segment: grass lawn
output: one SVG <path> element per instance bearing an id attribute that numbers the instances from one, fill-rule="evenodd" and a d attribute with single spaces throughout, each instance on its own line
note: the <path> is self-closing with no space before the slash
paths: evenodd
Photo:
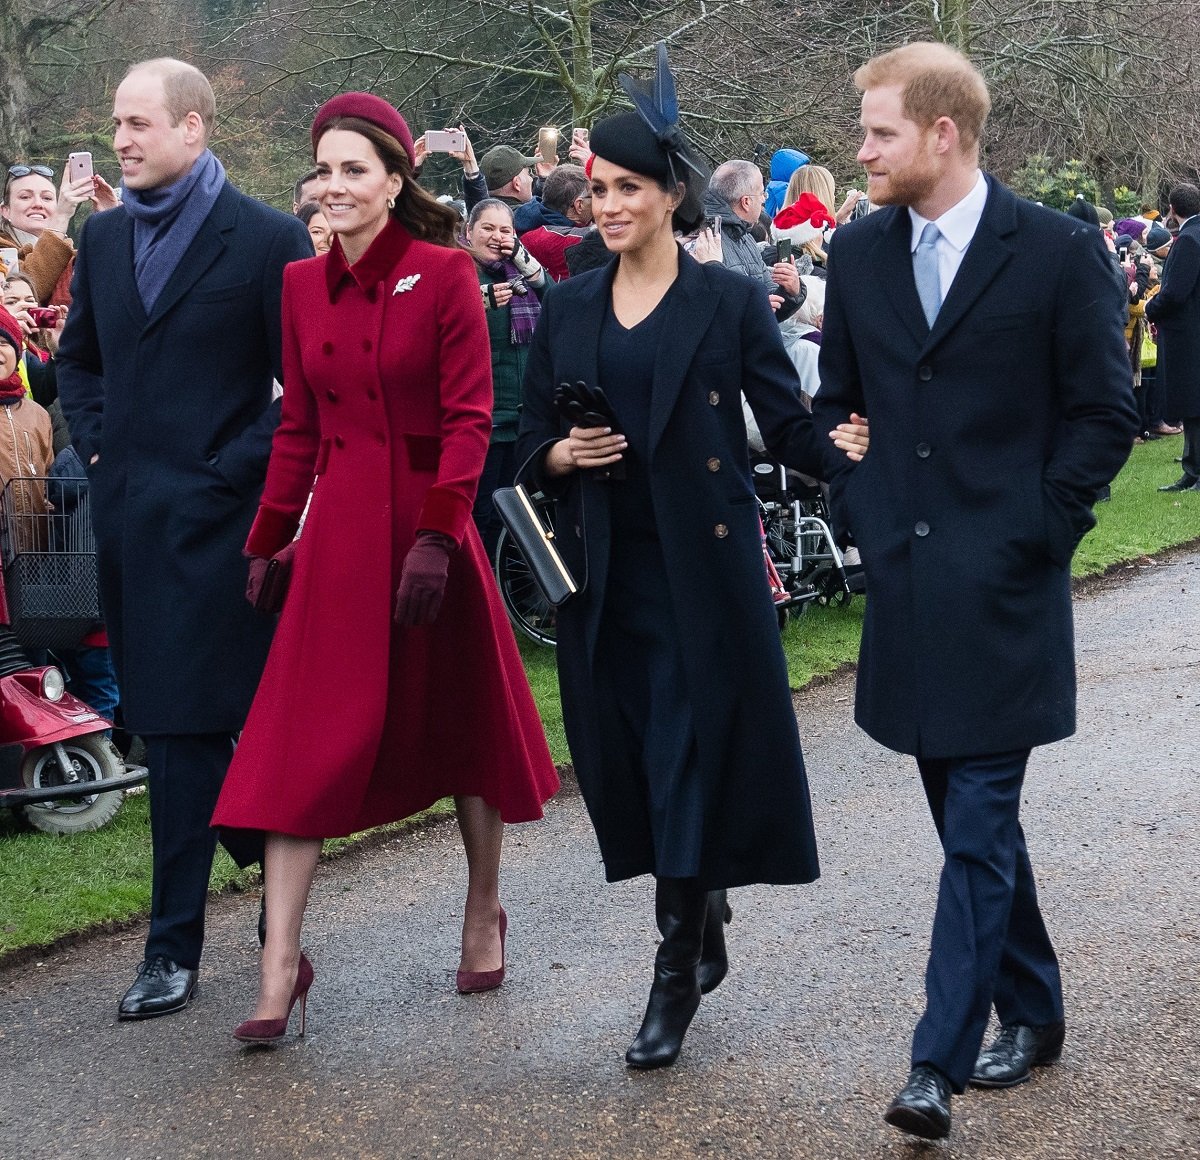
<path id="1" fill-rule="evenodd" d="M 69 933 L 106 923 L 121 922 L 145 913 L 149 906 L 151 860 L 146 795 L 130 797 L 113 822 L 95 833 L 64 838 L 22 831 L 9 814 L 0 810 L 0 956 L 15 949 L 45 945 Z M 1098 526 L 1082 543 L 1072 569 L 1078 577 L 1095 574 L 1117 562 L 1139 558 L 1200 537 L 1200 493 L 1160 494 L 1154 489 L 1177 478 L 1181 438 L 1173 437 L 1136 447 L 1129 463 L 1113 485 L 1111 502 L 1097 506 Z M 801 688 L 817 675 L 830 672 L 856 657 L 864 602 L 860 598 L 845 608 L 812 607 L 789 623 L 783 638 L 793 688 Z M 522 642 L 522 655 L 556 761 L 568 761 L 552 650 Z M 253 884 L 256 875 L 241 873 L 221 850 L 212 873 L 214 889 Z M 327 843 L 328 852 L 343 849 L 355 839 Z M 448 813 L 448 803 L 434 808 Z"/>

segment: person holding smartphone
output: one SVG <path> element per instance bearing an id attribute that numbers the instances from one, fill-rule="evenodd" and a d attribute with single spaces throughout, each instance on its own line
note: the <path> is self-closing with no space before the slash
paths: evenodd
<path id="1" fill-rule="evenodd" d="M 598 123 L 591 134 L 590 190 L 595 223 L 614 259 L 605 267 L 574 276 L 545 297 L 526 373 L 517 457 L 536 484 L 558 500 L 557 545 L 582 589 L 558 610 L 556 651 L 567 739 L 610 882 L 652 874 L 660 943 L 645 1018 L 625 1057 L 632 1069 L 672 1065 L 704 994 L 720 984 L 729 968 L 723 927 L 730 920 L 726 889 L 756 883 L 804 883 L 819 875 L 807 783 L 774 607 L 763 567 L 760 526 L 750 472 L 741 397 L 748 397 L 768 447 L 784 462 L 808 473 L 820 472 L 821 451 L 762 283 L 686 254 L 675 238 L 701 224 L 698 164 L 677 123 L 651 122 L 649 113 L 623 112 Z M 559 403 L 576 383 L 604 394 L 607 422 L 583 428 L 561 412 Z M 859 453 L 858 435 L 848 429 L 837 437 Z M 732 652 L 756 658 L 752 666 L 730 664 Z M 663 93 L 638 93 L 657 110 Z M 662 47 L 657 77 L 669 77 Z"/>
<path id="2" fill-rule="evenodd" d="M 67 234 L 74 216 L 82 204 L 90 201 L 98 209 L 113 208 L 117 203 L 115 192 L 104 179 L 90 173 L 75 177 L 68 171 L 57 189 L 54 182 L 55 170 L 48 165 L 20 163 L 8 166 L 0 208 L 0 248 L 16 248 L 21 271 L 31 277 L 40 305 L 68 305 L 70 301 L 70 283 L 73 270 L 74 246 Z"/>

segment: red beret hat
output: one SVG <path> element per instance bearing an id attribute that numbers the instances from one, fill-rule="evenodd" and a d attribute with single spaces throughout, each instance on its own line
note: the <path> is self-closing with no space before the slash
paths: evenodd
<path id="1" fill-rule="evenodd" d="M 347 92 L 335 96 L 323 104 L 315 115 L 311 131 L 312 146 L 315 152 L 319 138 L 328 124 L 336 118 L 351 117 L 367 121 L 393 136 L 405 150 L 411 163 L 415 166 L 415 152 L 412 134 L 404 118 L 390 103 L 372 94 L 363 92 Z"/>

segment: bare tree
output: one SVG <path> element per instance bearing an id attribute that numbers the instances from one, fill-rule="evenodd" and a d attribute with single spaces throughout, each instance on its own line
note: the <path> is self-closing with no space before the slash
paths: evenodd
<path id="1" fill-rule="evenodd" d="M 124 0 L 58 0 L 50 5 L 34 0 L 5 0 L 0 6 L 0 157 L 11 161 L 28 156 L 35 135 L 38 88 L 36 63 L 40 55 L 72 36 L 77 36 L 123 5 Z"/>

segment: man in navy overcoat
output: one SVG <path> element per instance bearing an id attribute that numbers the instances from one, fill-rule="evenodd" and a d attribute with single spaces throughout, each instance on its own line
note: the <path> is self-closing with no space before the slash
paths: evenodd
<path id="1" fill-rule="evenodd" d="M 865 141 L 858 157 L 868 172 L 870 202 L 886 208 L 837 231 L 832 244 L 815 423 L 828 430 L 854 412 L 870 418 L 871 448 L 856 466 L 829 447 L 827 466 L 835 512 L 852 532 L 867 571 L 868 597 L 858 676 L 856 720 L 872 737 L 894 750 L 915 755 L 944 856 L 926 978 L 927 1004 L 913 1039 L 912 1073 L 884 1118 L 903 1130 L 931 1139 L 949 1134 L 951 1095 L 967 1085 L 1008 1086 L 1028 1078 L 1030 1066 L 1057 1060 L 1063 1038 L 1063 1002 L 1056 956 L 1042 919 L 1019 817 L 1021 789 L 1030 748 L 1068 736 L 1076 725 L 1070 563 L 1076 545 L 1093 524 L 1092 503 L 1128 456 L 1138 421 L 1123 338 L 1124 291 L 1097 229 L 1019 199 L 978 168 L 978 143 L 990 103 L 983 80 L 967 60 L 948 46 L 917 43 L 876 58 L 858 71 Z M 978 1055 L 993 1003 L 1003 1026 L 998 1041 Z"/>
<path id="2" fill-rule="evenodd" d="M 65 414 L 90 480 L 102 595 L 127 728 L 146 737 L 154 862 L 150 928 L 143 964 L 118 1008 L 121 1019 L 149 1018 L 183 1008 L 194 992 L 203 938 L 205 903 L 215 840 L 208 821 L 265 661 L 272 625 L 245 601 L 246 564 L 240 553 L 257 505 L 279 407 L 272 402 L 273 380 L 280 377 L 280 302 L 283 266 L 312 252 L 301 223 L 238 192 L 206 145 L 216 111 L 210 85 L 199 71 L 179 61 L 157 60 L 134 66 L 118 88 L 114 104 L 114 147 L 122 168 L 123 206 L 90 219 L 83 230 L 72 287 L 73 303 L 58 354 L 58 384 Z"/>
<path id="3" fill-rule="evenodd" d="M 1165 410 L 1173 419 L 1181 419 L 1184 430 L 1183 470 L 1179 479 L 1158 489 L 1163 492 L 1200 491 L 1200 188 L 1184 182 L 1170 192 L 1170 212 L 1181 224 L 1164 266 L 1160 291 L 1146 303 L 1146 317 L 1158 330 L 1158 379 L 1166 401 Z"/>

